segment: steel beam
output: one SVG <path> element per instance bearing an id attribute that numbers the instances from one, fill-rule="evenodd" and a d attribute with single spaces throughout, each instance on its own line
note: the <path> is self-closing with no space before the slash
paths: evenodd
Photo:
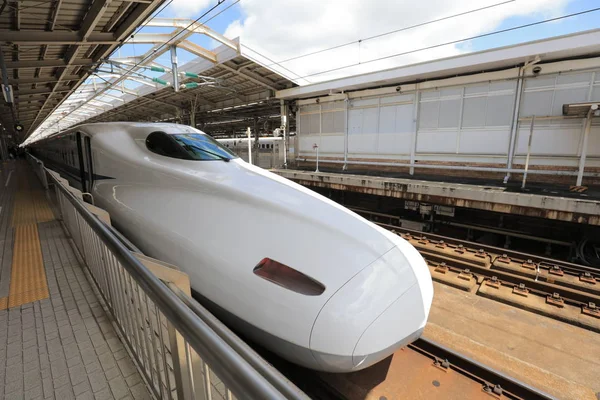
<path id="1" fill-rule="evenodd" d="M 62 67 L 66 65 L 65 60 L 31 60 L 9 61 L 6 62 L 6 68 L 30 68 L 53 67 Z M 94 60 L 90 59 L 83 58 L 81 59 L 76 59 L 70 64 L 73 66 L 77 65 L 78 66 L 92 65 Z"/>
<path id="2" fill-rule="evenodd" d="M 62 0 L 54 0 L 49 12 L 47 29 L 45 30 L 52 32 L 54 30 L 59 12 L 62 5 Z M 41 49 L 39 60 L 44 60 L 46 56 L 48 48 L 48 45 L 43 45 Z M 36 79 L 39 77 L 41 72 L 41 68 L 37 68 L 34 75 Z"/>
<path id="3" fill-rule="evenodd" d="M 162 44 L 167 42 L 172 39 L 174 35 L 170 33 L 142 33 L 134 35 L 131 39 L 127 41 L 127 44 Z"/>
<path id="4" fill-rule="evenodd" d="M 147 22 L 146 26 L 157 27 L 176 27 L 181 29 L 185 29 L 191 32 L 196 33 L 203 34 L 235 50 L 239 53 L 239 48 L 237 43 L 216 32 L 204 25 L 189 19 L 167 18 L 154 18 Z"/>
<path id="5" fill-rule="evenodd" d="M 54 88 L 44 87 L 33 89 L 23 89 L 14 91 L 14 96 L 17 97 L 32 95 L 43 94 L 49 94 L 53 92 L 53 91 L 62 92 L 70 91 L 72 89 L 68 86 L 60 86 L 62 87 Z"/>
<path id="6" fill-rule="evenodd" d="M 131 30 L 131 27 L 136 27 L 140 25 L 151 13 L 156 7 L 152 7 L 154 3 L 156 3 L 157 6 L 160 1 L 156 1 L 152 3 L 146 4 L 138 4 L 116 31 L 114 35 L 115 39 L 118 41 L 124 40 L 128 35 Z"/>
<path id="7" fill-rule="evenodd" d="M 94 30 L 96 26 L 99 22 L 112 0 L 95 0 L 85 16 L 78 33 L 81 41 L 87 42 Z"/>
<path id="8" fill-rule="evenodd" d="M 20 2 L 13 0 L 13 8 L 12 6 L 13 14 L 13 31 L 20 31 L 20 23 L 21 15 L 20 10 L 19 3 Z"/>
<path id="9" fill-rule="evenodd" d="M 257 84 L 265 87 L 275 92 L 279 89 L 272 86 L 272 82 L 270 82 L 261 76 L 250 71 L 246 71 L 242 72 L 225 64 L 219 64 L 218 66 L 227 70 L 243 77 Z"/>
<path id="10" fill-rule="evenodd" d="M 185 40 L 185 41 L 180 42 L 177 46 L 188 51 L 193 54 L 205 59 L 216 64 L 218 62 L 216 53 L 205 49 L 198 45 L 189 41 Z"/>
<path id="11" fill-rule="evenodd" d="M 49 44 L 47 45 L 84 44 L 116 44 L 120 43 L 111 32 L 98 32 L 90 33 L 87 39 L 83 41 L 79 31 L 56 31 L 52 32 L 46 31 L 36 31 L 22 30 L 20 31 L 3 31 L 0 41 L 6 43 L 33 45 L 32 44 L 38 45 Z"/>
<path id="12" fill-rule="evenodd" d="M 48 19 L 48 23 L 47 30 L 48 31 L 52 32 L 54 30 L 56 23 L 57 17 L 60 11 L 62 4 L 63 0 L 54 0 L 52 6 L 50 9 L 50 14 Z"/>
<path id="13" fill-rule="evenodd" d="M 13 7 L 14 17 L 14 26 L 13 30 L 19 32 L 21 29 L 21 16 L 19 4 L 15 0 L 14 4 L 16 5 Z M 13 61 L 19 61 L 19 46 L 16 44 L 14 44 L 13 53 Z M 19 70 L 15 69 L 13 73 L 14 78 L 18 79 L 20 77 Z"/>
<path id="14" fill-rule="evenodd" d="M 129 9 L 133 3 L 134 2 L 123 2 L 117 11 L 112 15 L 110 19 L 105 26 L 104 32 L 111 32 L 116 24 L 126 13 Z"/>

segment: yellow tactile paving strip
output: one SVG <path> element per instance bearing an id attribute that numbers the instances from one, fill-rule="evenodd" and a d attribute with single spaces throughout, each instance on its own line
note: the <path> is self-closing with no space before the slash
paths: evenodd
<path id="1" fill-rule="evenodd" d="M 43 299 L 48 298 L 49 294 L 43 262 L 37 224 L 28 224 L 15 227 L 15 236 L 11 277 L 8 301 L 8 308 L 13 307 Z"/>
<path id="2" fill-rule="evenodd" d="M 50 297 L 49 293 L 42 255 L 37 223 L 54 220 L 54 216 L 49 206 L 43 190 L 32 185 L 31 180 L 36 179 L 34 175 L 23 168 L 17 167 L 16 172 L 17 189 L 15 194 L 12 221 L 15 232 L 10 284 L 8 297 L 0 298 L 0 310 L 18 306 Z"/>
<path id="3" fill-rule="evenodd" d="M 12 223 L 14 227 L 25 224 L 31 224 L 50 221 L 54 220 L 54 216 L 45 197 L 45 193 L 41 190 L 30 189 L 22 190 L 19 188 L 15 196 L 15 199 Z"/>

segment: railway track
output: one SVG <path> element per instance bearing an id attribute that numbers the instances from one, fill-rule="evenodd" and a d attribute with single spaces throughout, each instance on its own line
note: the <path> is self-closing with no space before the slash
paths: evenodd
<path id="1" fill-rule="evenodd" d="M 383 361 L 365 370 L 347 374 L 330 374 L 304 370 L 298 371 L 292 376 L 293 380 L 300 379 L 299 386 L 306 390 L 311 398 L 319 400 L 361 400 L 365 399 L 388 400 L 405 398 L 416 399 L 444 398 L 453 399 L 530 399 L 537 400 L 554 398 L 544 392 L 425 338 L 421 338 Z"/>
<path id="2" fill-rule="evenodd" d="M 351 209 L 381 226 L 394 232 L 410 242 L 425 258 L 435 281 L 534 312 L 594 331 L 600 332 L 600 271 L 594 268 L 520 252 L 412 230 L 393 224 L 399 217 L 360 209 Z"/>

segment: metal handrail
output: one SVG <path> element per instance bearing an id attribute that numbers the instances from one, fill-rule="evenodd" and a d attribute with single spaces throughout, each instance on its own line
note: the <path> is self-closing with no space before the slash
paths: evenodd
<path id="1" fill-rule="evenodd" d="M 221 337 L 214 331 L 215 325 L 205 323 L 213 316 L 209 315 L 198 316 L 197 313 L 204 314 L 209 311 L 197 309 L 192 310 L 181 299 L 138 260 L 114 235 L 99 219 L 95 216 L 69 191 L 51 174 L 47 174 L 55 184 L 55 187 L 59 190 L 118 260 L 135 281 L 197 354 L 203 358 L 211 368 L 235 394 L 241 398 L 270 399 L 306 399 L 305 395 L 291 383 L 279 378 L 271 382 L 262 375 L 243 357 L 239 354 Z M 270 379 L 274 379 L 272 375 L 266 375 Z"/>
<path id="2" fill-rule="evenodd" d="M 236 335 L 226 327 L 222 325 L 220 321 L 198 302 L 186 295 L 178 288 L 171 284 L 170 287 L 193 312 L 197 315 L 212 329 L 230 346 L 239 354 L 256 370 L 268 380 L 272 385 L 289 399 L 304 399 L 305 395 L 299 389 L 280 374 L 269 364 Z"/>

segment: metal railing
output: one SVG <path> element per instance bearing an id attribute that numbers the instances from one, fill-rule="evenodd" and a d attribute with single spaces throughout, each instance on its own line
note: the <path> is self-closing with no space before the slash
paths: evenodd
<path id="1" fill-rule="evenodd" d="M 110 313 L 125 345 L 128 349 L 154 397 L 160 399 L 297 399 L 307 399 L 306 395 L 273 368 L 210 313 L 194 300 L 172 285 L 161 281 L 116 237 L 109 227 L 93 214 L 73 192 L 51 173 L 47 173 L 41 161 L 31 156 L 30 160 L 37 174 L 49 178 L 55 189 L 60 215 L 86 265 L 88 270 Z"/>
<path id="2" fill-rule="evenodd" d="M 45 170 L 44 165 L 41 161 L 34 157 L 30 155 L 28 155 L 27 160 L 32 167 L 34 171 L 41 183 L 44 189 L 48 189 L 48 182 Z"/>

